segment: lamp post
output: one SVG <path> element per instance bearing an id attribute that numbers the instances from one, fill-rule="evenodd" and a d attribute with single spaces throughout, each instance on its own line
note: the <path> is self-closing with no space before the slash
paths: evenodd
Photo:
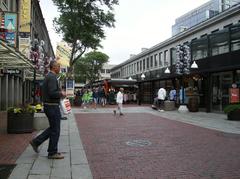
<path id="1" fill-rule="evenodd" d="M 177 55 L 176 66 L 176 71 L 175 73 L 179 75 L 189 75 L 190 73 L 190 69 L 192 68 L 197 69 L 198 67 L 198 66 L 195 61 L 195 59 L 192 64 L 193 65 L 189 65 L 191 64 L 191 60 L 190 47 L 187 45 L 179 45 L 175 48 L 177 49 L 176 57 Z M 182 99 L 180 102 L 181 104 L 178 110 L 178 111 L 187 112 L 188 110 L 185 104 L 184 105 L 185 101 L 184 96 L 185 96 L 184 87 L 183 76 L 181 79 L 181 94 Z M 164 73 L 170 73 L 170 71 L 167 67 Z"/>
<path id="2" fill-rule="evenodd" d="M 44 57 L 43 48 L 44 44 L 45 44 L 43 40 L 42 40 L 39 42 L 37 33 L 34 36 L 34 40 L 31 42 L 31 46 L 30 57 L 34 65 L 33 83 L 33 89 L 32 93 L 33 101 L 34 105 L 36 102 L 35 91 L 36 93 L 36 72 L 37 70 L 44 73 L 44 65 L 43 61 Z"/>

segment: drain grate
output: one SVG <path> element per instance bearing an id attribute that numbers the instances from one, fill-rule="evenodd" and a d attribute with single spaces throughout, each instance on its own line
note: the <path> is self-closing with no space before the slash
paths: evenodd
<path id="1" fill-rule="evenodd" d="M 152 144 L 149 140 L 137 139 L 139 140 L 134 140 L 128 141 L 127 140 L 126 145 L 135 147 L 139 147 L 150 146 Z"/>

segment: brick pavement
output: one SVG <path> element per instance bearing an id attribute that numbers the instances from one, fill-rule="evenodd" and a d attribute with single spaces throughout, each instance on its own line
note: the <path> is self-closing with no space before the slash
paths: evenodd
<path id="1" fill-rule="evenodd" d="M 134 178 L 141 179 L 139 178 L 150 179 L 154 178 L 165 179 L 240 179 L 240 135 L 220 132 L 188 124 L 170 120 L 150 114 L 142 113 L 128 113 L 122 117 L 116 117 L 109 113 L 90 113 L 86 114 L 76 114 L 76 119 L 82 141 L 94 179 L 105 178 L 126 179 Z M 136 146 L 128 146 L 126 142 L 134 142 L 134 140 L 148 140 L 152 145 L 142 147 Z"/>
<path id="2" fill-rule="evenodd" d="M 27 147 L 29 143 L 29 142 L 34 135 L 36 135 L 35 131 L 34 133 L 16 134 L 0 134 L 0 164 L 15 164 L 15 163 L 18 158 Z"/>

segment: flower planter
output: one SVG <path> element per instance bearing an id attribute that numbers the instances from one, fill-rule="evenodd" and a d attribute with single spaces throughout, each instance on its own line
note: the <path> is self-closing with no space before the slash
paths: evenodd
<path id="1" fill-rule="evenodd" d="M 29 133 L 33 132 L 33 123 L 34 113 L 13 113 L 9 112 L 8 115 L 7 128 L 7 132 L 10 133 Z"/>
<path id="2" fill-rule="evenodd" d="M 239 110 L 235 110 L 228 113 L 228 120 L 240 120 L 240 108 Z"/>

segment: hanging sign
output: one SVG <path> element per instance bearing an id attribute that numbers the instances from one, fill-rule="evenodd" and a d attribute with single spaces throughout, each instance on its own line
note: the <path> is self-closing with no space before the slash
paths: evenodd
<path id="1" fill-rule="evenodd" d="M 229 91 L 229 99 L 230 101 L 228 102 L 233 103 L 239 103 L 239 88 L 230 88 Z"/>

